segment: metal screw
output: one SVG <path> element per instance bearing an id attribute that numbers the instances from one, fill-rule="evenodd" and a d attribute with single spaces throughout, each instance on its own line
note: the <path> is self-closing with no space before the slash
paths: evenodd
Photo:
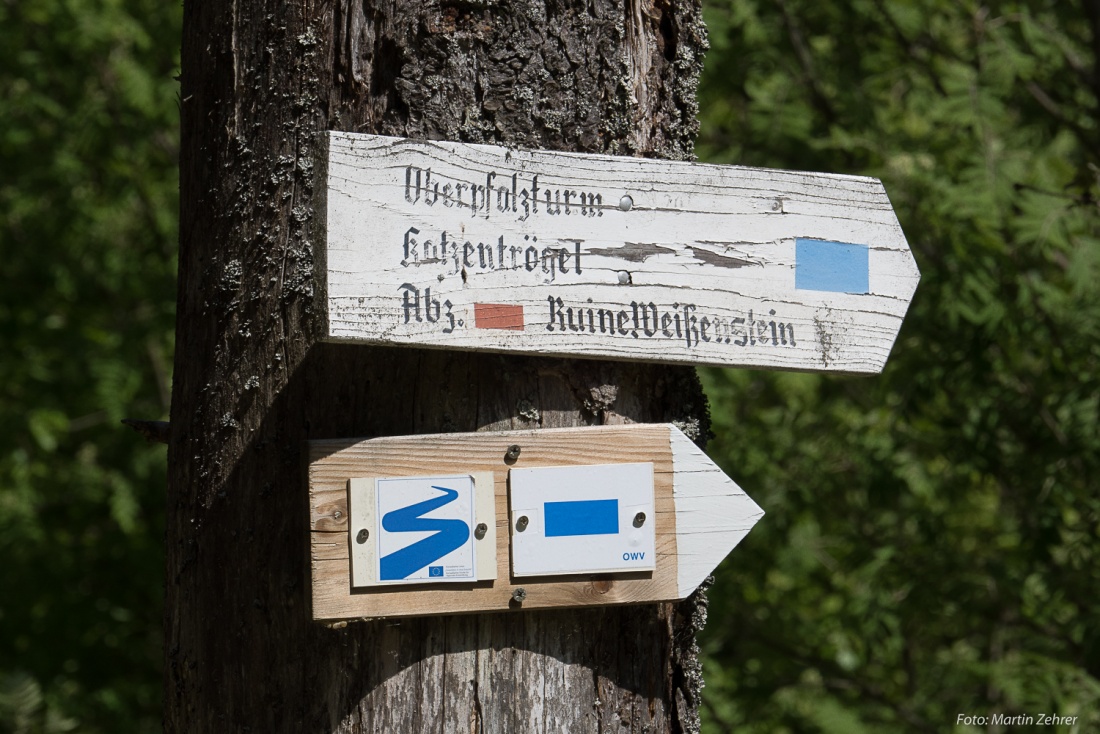
<path id="1" fill-rule="evenodd" d="M 617 271 L 617 279 L 619 284 L 627 284 L 631 283 L 631 275 L 626 271 Z"/>
<path id="2" fill-rule="evenodd" d="M 476 527 L 474 533 L 475 537 L 479 540 L 484 538 L 487 532 L 487 525 L 484 523 L 479 523 Z"/>
<path id="3" fill-rule="evenodd" d="M 522 587 L 518 587 L 513 591 L 512 596 L 512 600 L 518 603 L 522 603 L 526 599 L 527 595 L 526 589 Z"/>
<path id="4" fill-rule="evenodd" d="M 360 544 L 364 544 L 368 540 L 369 534 L 368 529 L 364 528 L 358 531 L 356 538 L 356 542 Z"/>
<path id="5" fill-rule="evenodd" d="M 642 526 L 646 520 L 646 516 L 644 512 L 638 512 L 635 516 L 633 522 L 634 527 L 638 528 Z"/>
<path id="6" fill-rule="evenodd" d="M 504 459 L 507 464 L 515 463 L 519 458 L 521 451 L 521 447 L 518 445 L 510 445 L 507 450 Z"/>
<path id="7" fill-rule="evenodd" d="M 625 212 L 630 211 L 633 205 L 632 197 L 628 195 L 625 195 L 621 198 L 618 206 L 620 210 Z"/>
<path id="8" fill-rule="evenodd" d="M 522 516 L 518 518 L 516 524 L 516 528 L 518 532 L 523 532 L 528 526 L 529 521 L 527 516 Z"/>

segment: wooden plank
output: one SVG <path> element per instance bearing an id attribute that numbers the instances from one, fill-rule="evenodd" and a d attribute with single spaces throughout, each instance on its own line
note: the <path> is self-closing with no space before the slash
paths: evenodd
<path id="1" fill-rule="evenodd" d="M 667 362 L 703 363 L 811 371 L 880 372 L 920 276 L 881 182 L 871 178 L 505 148 L 332 132 L 325 147 L 326 181 L 318 195 L 326 281 L 320 295 L 327 318 L 325 338 L 360 342 Z"/>
<path id="2" fill-rule="evenodd" d="M 362 618 L 632 603 L 684 598 L 763 514 L 757 506 L 716 468 L 708 470 L 695 453 L 708 459 L 674 426 L 662 424 L 394 437 L 357 441 L 311 441 L 309 476 L 313 619 L 329 621 Z M 508 470 L 512 467 L 566 466 L 641 462 L 653 463 L 656 548 L 656 569 L 651 573 L 513 579 L 509 562 Z M 459 473 L 491 473 L 496 505 L 497 579 L 465 585 L 353 588 L 351 582 L 347 486 L 349 478 L 447 475 Z M 703 518 L 701 542 L 690 527 L 681 527 L 676 518 L 681 498 L 689 503 L 690 516 Z M 717 530 L 712 512 L 722 513 L 730 529 Z M 513 592 L 522 587 L 527 596 L 520 605 L 513 600 Z M 514 463 L 506 457 L 513 444 L 521 448 Z M 684 456 L 686 471 L 677 471 L 676 455 Z M 677 548 L 683 542 L 692 554 L 682 558 Z M 712 550 L 707 568 L 703 545 L 709 543 Z M 715 495 L 709 513 L 706 505 L 707 492 Z M 707 480 L 702 490 L 693 485 L 698 477 Z"/>
<path id="3" fill-rule="evenodd" d="M 715 558 L 724 558 L 747 534 L 763 514 L 741 488 L 707 457 L 705 453 L 680 431 L 672 431 L 670 437 L 675 467 L 673 480 L 675 513 L 680 531 L 677 540 L 677 573 L 679 598 L 686 598 L 716 568 Z"/>

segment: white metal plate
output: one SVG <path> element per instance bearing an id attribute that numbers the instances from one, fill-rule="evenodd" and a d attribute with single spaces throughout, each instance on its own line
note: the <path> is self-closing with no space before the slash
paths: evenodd
<path id="1" fill-rule="evenodd" d="M 512 569 L 515 577 L 651 571 L 655 570 L 655 525 L 652 463 L 619 464 L 511 469 L 510 474 Z"/>
<path id="2" fill-rule="evenodd" d="M 496 539 L 493 477 L 491 473 L 461 475 L 387 478 L 354 478 L 349 481 L 350 541 L 353 587 L 405 584 L 469 583 L 496 578 Z M 479 524 L 485 524 L 484 536 L 477 538 Z"/>

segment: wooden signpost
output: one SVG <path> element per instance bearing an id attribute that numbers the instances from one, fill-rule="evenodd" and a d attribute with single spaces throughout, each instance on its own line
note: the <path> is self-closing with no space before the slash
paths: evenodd
<path id="1" fill-rule="evenodd" d="M 878 372 L 890 350 L 919 276 L 883 189 L 874 179 L 670 162 L 692 149 L 694 90 L 706 42 L 696 3 L 575 8 L 567 12 L 491 3 L 207 4 L 188 14 L 182 54 L 179 325 L 172 402 L 166 535 L 165 732 L 696 731 L 701 684 L 695 633 L 703 617 L 701 596 L 677 608 L 650 603 L 687 597 L 763 514 L 757 506 L 682 434 L 667 424 L 565 429 L 597 420 L 704 419 L 702 390 L 679 371 L 602 363 L 602 359 L 842 372 Z M 629 151 L 648 158 L 623 158 L 327 132 L 326 128 L 455 137 L 479 135 L 530 146 Z M 437 616 L 321 633 L 303 618 L 335 626 L 369 617 Z M 563 427 L 518 433 L 392 434 L 530 424 Z M 297 529 L 309 526 L 310 594 L 304 597 Z M 458 613 L 552 608 L 553 613 L 467 616 Z M 344 349 L 317 341 L 416 348 Z M 569 614 L 574 606 L 648 605 Z M 454 355 L 450 350 L 487 350 L 507 356 Z M 588 358 L 546 362 L 527 355 Z"/>
<path id="2" fill-rule="evenodd" d="M 882 370 L 920 275 L 882 186 L 868 178 L 499 148 L 328 132 L 317 204 L 327 339 L 394 345 L 856 373 Z M 668 424 L 313 442 L 310 476 L 314 619 L 330 622 L 358 618 L 673 600 L 688 596 L 764 513 L 681 432 Z"/>
<path id="3" fill-rule="evenodd" d="M 870 178 L 579 154 L 514 150 L 498 147 L 328 132 L 316 211 L 324 263 L 321 268 L 327 339 L 381 344 L 799 370 L 873 373 L 882 370 L 918 281 L 918 271 L 881 183 Z"/>
<path id="4" fill-rule="evenodd" d="M 309 474 L 313 619 L 331 623 L 366 618 L 664 601 L 686 598 L 764 514 L 757 505 L 676 427 L 664 423 L 580 428 L 389 437 L 359 441 L 311 441 Z"/>

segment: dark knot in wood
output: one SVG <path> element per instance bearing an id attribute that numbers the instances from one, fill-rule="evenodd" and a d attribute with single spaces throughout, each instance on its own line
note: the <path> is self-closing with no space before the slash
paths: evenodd
<path id="1" fill-rule="evenodd" d="M 594 579 L 591 583 L 591 587 L 596 594 L 603 595 L 609 592 L 613 585 L 613 581 L 610 579 Z"/>

